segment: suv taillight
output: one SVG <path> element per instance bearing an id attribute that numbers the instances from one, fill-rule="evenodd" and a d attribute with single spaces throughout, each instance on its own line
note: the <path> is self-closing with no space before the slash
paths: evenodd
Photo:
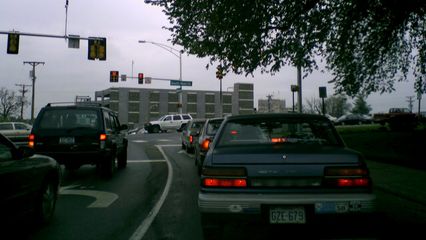
<path id="1" fill-rule="evenodd" d="M 326 167 L 324 173 L 324 178 L 325 184 L 329 186 L 342 187 L 371 187 L 371 179 L 369 173 L 367 169 L 363 167 Z"/>
<path id="2" fill-rule="evenodd" d="M 238 168 L 204 168 L 202 172 L 202 187 L 211 187 L 232 188 L 236 188 L 247 187 L 246 169 L 237 167 Z"/>
<path id="3" fill-rule="evenodd" d="M 206 138 L 205 141 L 204 139 L 201 145 L 201 149 L 205 151 L 207 151 L 209 148 L 210 142 L 211 144 L 211 140 L 210 138 Z"/>
<path id="4" fill-rule="evenodd" d="M 31 148 L 33 148 L 35 144 L 35 136 L 34 134 L 30 134 L 28 137 L 28 146 Z"/>
<path id="5" fill-rule="evenodd" d="M 191 134 L 189 137 L 189 143 L 191 143 L 192 145 L 193 141 L 193 136 Z"/>
<path id="6" fill-rule="evenodd" d="M 107 135 L 103 133 L 104 134 L 100 134 L 99 139 L 101 141 L 105 141 L 107 139 Z"/>

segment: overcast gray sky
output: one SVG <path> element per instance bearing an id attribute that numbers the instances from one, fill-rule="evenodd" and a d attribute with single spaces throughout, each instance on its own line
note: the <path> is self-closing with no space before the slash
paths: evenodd
<path id="1" fill-rule="evenodd" d="M 6 54 L 7 35 L 0 35 L 0 87 L 18 91 L 17 83 L 32 84 L 29 75 L 30 65 L 24 65 L 22 61 L 42 61 L 47 64 L 36 67 L 36 111 L 49 102 L 67 102 L 74 101 L 76 95 L 81 95 L 94 97 L 94 92 L 112 87 L 135 87 L 173 89 L 168 82 L 152 81 L 151 85 L 138 85 L 136 79 L 113 84 L 109 82 L 109 70 L 118 70 L 122 74 L 131 75 L 132 61 L 134 62 L 134 75 L 141 72 L 150 77 L 179 79 L 179 59 L 168 52 L 151 44 L 140 44 L 137 40 L 147 40 L 169 45 L 170 32 L 161 28 L 169 23 L 161 8 L 147 4 L 142 0 L 69 0 L 68 17 L 68 34 L 75 34 L 84 37 L 107 37 L 107 61 L 91 61 L 87 59 L 87 41 L 80 41 L 80 49 L 69 49 L 66 41 L 61 39 L 21 36 L 18 56 Z M 65 0 L 0 0 L 0 31 L 8 31 L 12 30 L 29 33 L 38 33 L 58 35 L 65 35 Z M 288 107 L 292 104 L 290 85 L 296 84 L 296 68 L 288 66 L 275 75 L 255 73 L 254 77 L 229 74 L 223 80 L 224 92 L 236 82 L 254 83 L 256 106 L 258 99 L 270 94 L 275 98 L 285 99 Z M 215 79 L 215 68 L 205 69 L 208 60 L 184 54 L 182 58 L 183 66 L 183 80 L 192 81 L 194 86 L 183 89 L 206 90 L 219 90 L 219 81 Z M 396 84 L 396 91 L 391 94 L 371 94 L 366 101 L 373 107 L 373 112 L 386 111 L 391 107 L 408 107 L 407 96 L 415 96 L 411 75 L 410 81 Z M 303 99 L 318 97 L 318 86 L 326 86 L 328 95 L 333 94 L 333 85 L 326 82 L 332 78 L 330 74 L 317 71 L 303 79 Z M 422 112 L 426 109 L 426 101 L 422 100 Z M 417 111 L 417 99 L 413 108 Z M 26 114 L 28 118 L 30 112 L 28 107 Z M 179 45 L 173 48 L 181 49 Z"/>

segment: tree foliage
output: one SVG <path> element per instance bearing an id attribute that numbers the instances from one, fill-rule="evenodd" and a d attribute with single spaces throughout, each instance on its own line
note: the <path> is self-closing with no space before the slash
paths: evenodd
<path id="1" fill-rule="evenodd" d="M 347 102 L 348 98 L 344 95 L 338 94 L 340 95 L 334 95 L 325 99 L 325 103 L 326 113 L 334 117 L 339 117 L 347 113 L 351 108 L 351 104 Z M 322 100 L 318 98 L 312 98 L 310 99 L 306 99 L 306 104 L 303 109 L 306 113 L 321 114 L 322 114 Z"/>
<path id="2" fill-rule="evenodd" d="M 359 94 L 355 99 L 354 103 L 354 107 L 353 107 L 351 112 L 355 114 L 360 114 L 364 115 L 369 114 L 371 110 L 371 106 L 367 104 L 366 99 L 365 101 L 365 96 L 361 94 Z"/>
<path id="3" fill-rule="evenodd" d="M 19 109 L 20 104 L 21 104 L 19 99 L 14 91 L 11 91 L 3 87 L 0 90 L 0 116 L 3 120 L 7 120 L 15 114 L 16 114 L 18 109 Z"/>
<path id="4" fill-rule="evenodd" d="M 426 1 L 422 0 L 302 0 L 270 0 L 266 1 L 256 0 L 160 0 L 153 3 L 164 7 L 164 11 L 171 23 L 166 28 L 172 32 L 172 43 L 182 45 L 187 53 L 194 54 L 199 57 L 210 57 L 210 65 L 217 64 L 226 72 L 232 71 L 239 74 L 250 74 L 259 69 L 263 72 L 276 73 L 282 67 L 288 65 L 301 65 L 306 75 L 319 67 L 316 60 L 325 58 L 327 69 L 333 73 L 336 90 L 355 97 L 358 93 L 387 92 L 394 90 L 394 82 L 407 80 L 407 76 L 412 70 L 415 77 L 415 87 L 417 91 L 426 92 Z"/>

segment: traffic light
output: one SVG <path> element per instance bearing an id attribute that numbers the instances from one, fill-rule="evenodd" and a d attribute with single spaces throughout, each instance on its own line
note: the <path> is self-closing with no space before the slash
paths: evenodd
<path id="1" fill-rule="evenodd" d="M 118 82 L 119 76 L 119 71 L 110 71 L 110 82 Z"/>
<path id="2" fill-rule="evenodd" d="M 143 84 L 144 76 L 144 74 L 143 73 L 139 73 L 138 76 L 138 82 L 139 84 Z"/>
<path id="3" fill-rule="evenodd" d="M 98 60 L 105 61 L 106 59 L 106 38 L 89 38 L 88 43 L 88 59 L 91 60 L 100 59 Z"/>
<path id="4" fill-rule="evenodd" d="M 218 66 L 217 69 L 216 74 L 216 78 L 220 80 L 223 78 L 224 74 L 223 75 L 223 70 L 221 66 Z"/>
<path id="5" fill-rule="evenodd" d="M 19 34 L 9 33 L 8 35 L 7 50 L 7 54 L 18 54 L 19 50 Z"/>

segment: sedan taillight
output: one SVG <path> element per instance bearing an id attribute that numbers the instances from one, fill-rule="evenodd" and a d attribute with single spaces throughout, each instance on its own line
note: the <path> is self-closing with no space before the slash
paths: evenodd
<path id="1" fill-rule="evenodd" d="M 235 188 L 234 187 L 240 188 L 243 187 L 247 187 L 246 169 L 238 167 L 236 168 L 225 168 L 219 167 L 221 168 L 204 168 L 202 174 L 202 186 L 205 187 Z"/>
<path id="2" fill-rule="evenodd" d="M 329 186 L 342 187 L 371 187 L 371 181 L 368 170 L 363 167 L 325 167 L 324 178 L 325 184 Z"/>

